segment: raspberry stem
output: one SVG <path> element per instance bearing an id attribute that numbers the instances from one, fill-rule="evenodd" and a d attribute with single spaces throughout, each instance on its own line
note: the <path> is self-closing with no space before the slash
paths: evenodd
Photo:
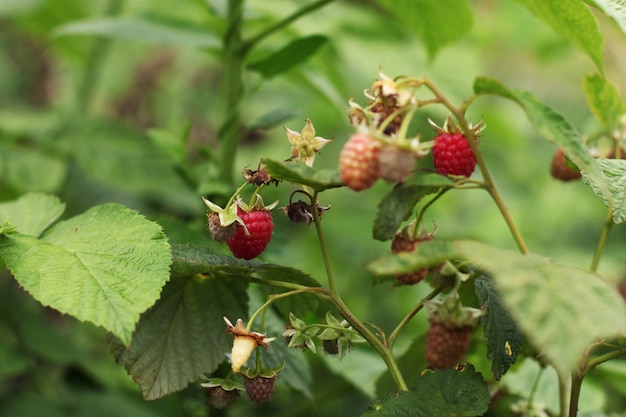
<path id="1" fill-rule="evenodd" d="M 444 289 L 440 287 L 436 288 L 423 298 L 402 321 L 398 324 L 389 337 L 388 340 L 389 349 L 392 349 L 394 343 L 401 332 L 415 315 L 422 310 L 426 303 L 434 298 Z"/>
<path id="2" fill-rule="evenodd" d="M 423 79 L 423 83 L 454 116 L 466 137 L 473 152 L 476 158 L 477 163 L 483 176 L 484 183 L 484 187 L 490 195 L 499 209 L 521 253 L 526 254 L 529 252 L 522 236 L 494 182 L 477 142 L 475 135 L 465 119 L 464 112 L 466 106 L 472 101 L 466 101 L 462 107 L 458 108 L 451 103 L 431 81 L 427 79 Z"/>

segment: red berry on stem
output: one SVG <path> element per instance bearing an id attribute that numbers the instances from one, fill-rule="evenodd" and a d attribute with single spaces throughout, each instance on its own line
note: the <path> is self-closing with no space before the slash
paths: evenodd
<path id="1" fill-rule="evenodd" d="M 435 169 L 438 173 L 445 175 L 451 175 L 469 177 L 474 172 L 477 162 L 471 147 L 466 137 L 462 133 L 441 132 L 435 138 L 432 152 Z"/>
<path id="2" fill-rule="evenodd" d="M 371 187 L 380 176 L 380 170 L 379 157 L 382 144 L 377 140 L 365 134 L 358 133 L 352 135 L 341 151 L 339 159 L 340 176 L 343 183 L 350 188 L 356 191 L 361 191 Z"/>
<path id="3" fill-rule="evenodd" d="M 246 227 L 239 225 L 234 235 L 227 240 L 227 244 L 231 251 L 235 257 L 248 260 L 259 256 L 265 249 L 270 241 L 274 227 L 272 217 L 270 212 L 266 210 L 253 210 L 249 212 L 242 210 L 238 208 L 238 215 L 242 220 Z"/>
<path id="4" fill-rule="evenodd" d="M 413 252 L 416 248 L 418 244 L 425 241 L 432 240 L 434 236 L 431 234 L 423 234 L 416 238 L 410 238 L 401 233 L 397 233 L 392 241 L 391 249 L 392 253 L 396 254 L 402 252 Z M 422 269 L 403 274 L 398 274 L 394 276 L 397 281 L 406 285 L 413 285 L 423 280 L 428 275 L 428 268 L 424 268 Z"/>

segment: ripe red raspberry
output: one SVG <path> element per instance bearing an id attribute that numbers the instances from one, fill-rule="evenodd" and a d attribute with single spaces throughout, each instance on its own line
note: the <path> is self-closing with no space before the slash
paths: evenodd
<path id="1" fill-rule="evenodd" d="M 244 377 L 244 387 L 249 398 L 253 402 L 258 404 L 260 403 L 264 403 L 270 400 L 273 394 L 275 386 L 275 381 L 277 377 L 269 377 L 257 376 L 252 378 Z"/>
<path id="2" fill-rule="evenodd" d="M 581 174 L 579 170 L 571 167 L 566 163 L 566 157 L 563 148 L 558 148 L 555 152 L 553 157 L 551 161 L 550 172 L 553 178 L 563 181 L 571 181 L 576 180 L 581 178 Z"/>
<path id="3" fill-rule="evenodd" d="M 340 176 L 343 183 L 355 191 L 361 191 L 371 187 L 380 176 L 379 154 L 382 146 L 380 142 L 367 135 L 358 133 L 359 134 L 353 134 L 345 145 L 340 154 L 339 160 Z"/>
<path id="4" fill-rule="evenodd" d="M 473 328 L 472 326 L 465 326 L 455 327 L 447 326 L 443 323 L 438 321 L 430 320 L 430 326 L 427 332 L 426 341 L 425 357 L 430 367 L 440 369 L 449 369 L 456 365 L 462 358 L 469 348 L 471 335 Z"/>
<path id="5" fill-rule="evenodd" d="M 410 238 L 402 233 L 397 233 L 392 241 L 391 248 L 392 253 L 396 254 L 402 252 L 413 252 L 419 243 L 433 239 L 433 234 L 423 234 L 416 238 Z M 422 269 L 403 274 L 398 274 L 394 276 L 397 281 L 406 285 L 413 285 L 420 282 L 427 276 L 429 270 L 427 267 Z"/>
<path id="6" fill-rule="evenodd" d="M 270 241 L 274 227 L 272 217 L 270 212 L 266 210 L 253 210 L 249 212 L 242 210 L 238 207 L 238 215 L 243 221 L 246 227 L 239 225 L 234 235 L 227 240 L 227 244 L 233 254 L 236 258 L 240 258 L 248 260 L 259 256 L 265 249 Z M 247 227 L 249 234 L 245 232 Z"/>
<path id="7" fill-rule="evenodd" d="M 467 139 L 462 133 L 440 132 L 435 138 L 432 153 L 435 170 L 439 173 L 445 175 L 451 175 L 469 177 L 474 171 L 477 162 L 475 156 Z"/>

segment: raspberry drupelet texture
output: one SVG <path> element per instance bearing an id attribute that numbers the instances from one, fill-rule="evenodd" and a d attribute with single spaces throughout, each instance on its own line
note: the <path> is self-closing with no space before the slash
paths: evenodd
<path id="1" fill-rule="evenodd" d="M 265 210 L 255 210 L 247 212 L 238 208 L 238 215 L 243 221 L 246 226 L 245 228 L 239 224 L 236 231 L 227 241 L 227 244 L 234 256 L 237 258 L 249 260 L 259 256 L 266 248 L 271 239 L 274 226 L 271 213 Z M 248 232 L 246 233 L 246 227 Z"/>
<path id="2" fill-rule="evenodd" d="M 431 321 L 427 334 L 425 358 L 430 367 L 438 369 L 449 369 L 459 363 L 469 348 L 473 328 L 470 326 L 450 327 L 441 322 Z"/>
<path id="3" fill-rule="evenodd" d="M 477 162 L 475 156 L 467 139 L 462 133 L 449 133 L 445 132 L 435 136 L 432 152 L 435 170 L 439 173 L 445 175 L 451 175 L 469 177 L 474 172 Z"/>

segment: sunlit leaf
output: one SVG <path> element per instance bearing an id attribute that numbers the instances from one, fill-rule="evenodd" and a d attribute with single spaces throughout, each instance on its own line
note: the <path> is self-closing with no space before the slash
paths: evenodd
<path id="1" fill-rule="evenodd" d="M 435 417 L 458 416 L 482 416 L 487 410 L 490 402 L 490 398 L 487 386 L 480 373 L 477 373 L 472 365 L 468 364 L 460 371 L 453 369 L 434 372 L 427 372 L 419 377 L 409 391 L 402 391 L 372 405 L 371 410 L 362 415 L 366 417 Z"/>
<path id="2" fill-rule="evenodd" d="M 141 314 L 156 301 L 164 284 L 169 278 L 170 250 L 166 238 L 159 225 L 120 205 L 111 203 L 93 208 L 68 220 L 58 223 L 44 233 L 40 240 L 25 234 L 13 234 L 0 238 L 0 256 L 21 286 L 43 305 L 52 307 L 62 312 L 103 327 L 116 335 L 125 343 L 129 343 L 133 329 Z"/>
<path id="3" fill-rule="evenodd" d="M 551 26 L 553 30 L 569 39 L 573 43 L 592 59 L 598 69 L 602 70 L 603 64 L 603 51 L 604 39 L 600 32 L 595 18 L 587 6 L 581 0 L 562 0 L 556 1 L 534 0 L 519 0 L 536 16 L 544 21 Z"/>
<path id="4" fill-rule="evenodd" d="M 626 33 L 626 0 L 585 0 L 593 6 L 599 7 L 605 14 L 614 19 L 623 33 Z"/>
<path id="5" fill-rule="evenodd" d="M 619 124 L 620 118 L 626 113 L 626 109 L 617 89 L 612 83 L 600 74 L 588 74 L 584 79 L 584 90 L 588 104 L 592 112 L 600 122 L 604 124 L 607 129 L 612 130 Z"/>
<path id="6" fill-rule="evenodd" d="M 391 254 L 381 257 L 369 265 L 370 270 L 379 274 L 397 274 L 438 264 L 447 259 L 465 259 L 488 273 L 493 279 L 505 305 L 529 342 L 563 375 L 568 374 L 577 364 L 586 348 L 594 341 L 600 338 L 616 336 L 626 331 L 626 305 L 617 290 L 596 274 L 577 268 L 557 263 L 548 258 L 533 254 L 524 255 L 471 241 L 449 241 L 435 240 L 421 243 L 413 253 Z"/>
<path id="7" fill-rule="evenodd" d="M 2 203 L 0 205 L 0 225 L 7 222 L 18 228 L 17 231 L 22 234 L 37 237 L 60 217 L 65 209 L 65 204 L 60 201 L 57 197 L 39 193 L 30 193 L 24 195 L 15 201 Z"/>
<path id="8" fill-rule="evenodd" d="M 622 223 L 626 221 L 626 160 L 620 159 L 599 159 L 598 164 L 605 176 L 612 199 L 608 200 L 594 182 L 589 181 L 585 173 L 583 172 L 584 180 L 590 182 L 592 188 L 597 195 L 603 198 L 605 202 L 611 208 L 614 224 Z"/>

